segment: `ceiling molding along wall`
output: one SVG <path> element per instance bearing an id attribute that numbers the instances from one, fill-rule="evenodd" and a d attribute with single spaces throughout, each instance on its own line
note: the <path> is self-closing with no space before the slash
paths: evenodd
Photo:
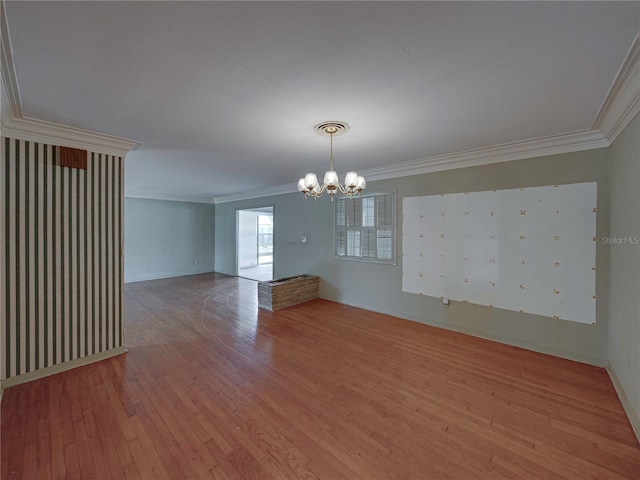
<path id="1" fill-rule="evenodd" d="M 110 155 L 123 156 L 130 150 L 140 145 L 138 142 L 122 138 L 48 122 L 27 118 L 13 118 L 2 123 L 2 136 L 43 143 L 79 148 Z"/>
<path id="2" fill-rule="evenodd" d="M 210 196 L 196 196 L 177 194 L 171 194 L 155 192 L 145 192 L 125 190 L 125 198 L 136 198 L 154 200 L 179 201 L 184 202 L 197 203 L 214 204 L 214 198 Z"/>
<path id="3" fill-rule="evenodd" d="M 8 119 L 3 119 L 1 127 L 3 136 L 17 139 L 84 149 L 110 155 L 123 156 L 131 149 L 138 147 L 140 143 L 127 139 L 27 117 L 23 115 L 19 90 L 15 69 L 5 8 L 5 2 L 0 0 L 0 74 L 12 118 Z"/>
<path id="4" fill-rule="evenodd" d="M 640 35 L 637 35 L 597 115 L 593 124 L 593 130 L 600 130 L 610 145 L 640 110 Z"/>
<path id="5" fill-rule="evenodd" d="M 225 203 L 242 200 L 252 199 L 285 194 L 296 193 L 298 192 L 297 188 L 297 184 L 292 183 L 263 189 L 254 190 L 250 192 L 244 193 L 233 194 L 222 196 L 214 197 L 214 203 L 218 204 L 221 203 Z"/>
<path id="6" fill-rule="evenodd" d="M 14 67 L 8 24 L 6 18 L 5 3 L 0 0 L 0 69 L 3 87 L 5 91 L 11 113 L 15 117 L 22 118 L 22 111 L 18 85 Z"/>
<path id="7" fill-rule="evenodd" d="M 470 150 L 463 152 L 441 155 L 428 158 L 364 170 L 360 172 L 369 181 L 373 181 L 461 168 L 471 167 L 512 161 L 607 147 L 609 144 L 599 131 L 587 130 L 537 139 L 516 142 L 495 146 Z"/>
<path id="8" fill-rule="evenodd" d="M 368 182 L 455 169 L 499 163 L 523 159 L 608 147 L 609 143 L 599 131 L 590 130 L 510 143 L 491 147 L 475 149 L 463 152 L 442 155 L 358 171 Z M 297 186 L 292 184 L 253 191 L 245 194 L 236 194 L 213 198 L 215 203 L 222 203 L 263 197 L 267 196 L 297 192 Z"/>

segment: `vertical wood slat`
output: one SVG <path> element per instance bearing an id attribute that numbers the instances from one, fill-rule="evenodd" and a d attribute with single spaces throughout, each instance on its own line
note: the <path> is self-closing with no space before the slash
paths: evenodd
<path id="1" fill-rule="evenodd" d="M 44 368 L 54 364 L 53 350 L 51 343 L 54 337 L 53 332 L 53 282 L 54 258 L 51 243 L 54 237 L 52 232 L 53 204 L 51 200 L 51 192 L 53 183 L 52 168 L 53 153 L 51 146 L 45 146 L 45 152 L 44 163 L 46 172 L 45 176 L 44 195 L 46 200 L 44 213 L 45 215 L 44 247 L 45 267 L 44 273 L 45 285 L 45 301 L 43 310 L 43 314 L 45 325 L 45 338 L 44 342 L 45 354 L 45 359 Z"/>
<path id="2" fill-rule="evenodd" d="M 107 295 L 106 290 L 106 244 L 105 240 L 106 228 L 106 201 L 105 201 L 107 185 L 106 184 L 105 172 L 106 156 L 101 154 L 100 169 L 99 193 L 100 197 L 99 206 L 100 228 L 100 236 L 99 240 L 100 248 L 100 303 L 101 307 L 100 312 L 100 351 L 108 349 L 107 339 L 106 316 L 106 299 Z"/>
<path id="3" fill-rule="evenodd" d="M 84 339 L 86 325 L 85 308 L 85 296 L 86 268 L 82 268 L 85 263 L 85 249 L 86 235 L 81 234 L 85 231 L 86 211 L 86 205 L 84 193 L 86 173 L 86 170 L 82 175 L 78 174 L 77 203 L 79 207 L 77 228 L 78 234 L 78 294 L 77 298 L 79 327 L 78 334 L 78 356 L 82 357 L 86 355 Z"/>
<path id="4" fill-rule="evenodd" d="M 77 358 L 76 341 L 77 325 L 78 321 L 77 316 L 77 303 L 79 299 L 77 295 L 77 252 L 76 248 L 77 242 L 77 232 L 76 228 L 77 214 L 80 207 L 76 202 L 76 183 L 78 170 L 74 168 L 66 168 L 69 175 L 69 187 L 68 191 L 69 203 L 69 222 L 68 226 L 69 240 L 69 249 L 68 249 L 70 261 L 68 266 L 69 270 L 69 289 L 70 311 L 69 315 L 70 321 L 68 332 L 69 343 L 68 348 L 68 354 L 69 358 Z"/>
<path id="5" fill-rule="evenodd" d="M 105 282 L 105 298 L 109 299 L 106 303 L 105 307 L 106 347 L 108 349 L 112 348 L 113 341 L 112 330 L 111 326 L 113 322 L 112 311 L 112 306 L 113 292 L 111 286 L 111 278 L 113 274 L 111 267 L 112 250 L 111 233 L 112 228 L 111 221 L 112 206 L 111 203 L 112 179 L 110 174 L 111 168 L 111 158 L 107 156 L 107 162 L 105 162 L 105 177 L 106 181 L 105 198 Z"/>
<path id="6" fill-rule="evenodd" d="M 118 255 L 119 259 L 119 268 L 118 277 L 120 280 L 118 287 L 119 297 L 119 310 L 118 317 L 120 322 L 119 329 L 119 345 L 124 345 L 124 259 L 124 199 L 124 165 L 122 159 L 118 163 L 119 178 L 118 187 L 119 217 L 118 225 L 119 231 L 118 241 L 119 243 Z"/>
<path id="7" fill-rule="evenodd" d="M 6 334 L 7 319 L 9 315 L 8 289 L 10 284 L 8 264 L 9 230 L 5 220 L 8 216 L 9 202 L 8 203 L 9 191 L 9 176 L 8 161 L 9 157 L 5 146 L 8 142 L 3 141 L 0 145 L 0 198 L 4 199 L 0 207 L 0 216 L 2 217 L 0 221 L 0 338 L 4 338 Z M 0 378 L 6 378 L 6 346 L 0 341 Z"/>
<path id="8" fill-rule="evenodd" d="M 90 167 L 87 171 L 86 190 L 85 194 L 87 199 L 87 210 L 92 213 L 87 218 L 87 228 L 85 238 L 87 246 L 87 257 L 86 261 L 87 281 L 86 290 L 87 290 L 86 313 L 87 319 L 94 319 L 93 285 L 95 280 L 95 275 L 93 265 L 93 249 L 94 237 L 93 232 L 94 224 L 93 213 L 94 209 L 93 194 L 93 183 L 95 154 L 92 152 L 90 158 Z M 86 347 L 87 355 L 95 353 L 94 330 L 94 322 L 87 321 L 87 338 Z"/>
<path id="9" fill-rule="evenodd" d="M 25 215 L 24 212 L 25 200 L 24 196 L 25 184 L 25 172 L 24 165 L 19 162 L 16 165 L 16 181 L 18 185 L 16 192 L 15 200 L 16 218 L 15 241 L 17 273 L 16 274 L 16 293 L 26 291 L 25 280 L 24 265 L 25 261 L 24 248 L 24 242 L 21 235 Z M 16 340 L 15 345 L 16 351 L 14 372 L 15 371 L 17 375 L 22 373 L 22 369 L 24 365 L 24 350 L 23 346 L 24 336 L 24 327 L 26 318 L 25 313 L 25 295 L 17 295 L 16 302 L 17 311 L 16 316 Z M 24 155 L 24 142 L 16 142 L 16 155 Z"/>
<path id="10" fill-rule="evenodd" d="M 93 243 L 94 241 L 94 254 L 93 256 L 94 260 L 93 266 L 94 270 L 93 294 L 94 304 L 94 314 L 93 319 L 94 327 L 94 352 L 100 351 L 101 327 L 100 296 L 99 292 L 100 280 L 99 255 L 100 235 L 100 229 L 101 219 L 99 215 L 101 206 L 99 202 L 99 169 L 101 162 L 101 155 L 95 156 L 95 162 L 92 166 L 94 171 L 93 180 L 93 184 L 94 194 L 93 198 L 94 204 L 94 212 L 99 212 L 94 218 Z"/>
<path id="11" fill-rule="evenodd" d="M 114 157 L 110 163 L 110 172 L 112 189 L 111 190 L 111 236 L 110 240 L 111 250 L 111 288 L 112 293 L 110 303 L 112 311 L 111 319 L 113 319 L 112 328 L 112 346 L 115 346 L 118 342 L 117 330 L 119 317 L 116 318 L 118 298 L 116 278 L 118 274 L 116 264 L 119 258 L 119 243 L 116 236 L 116 192 L 116 179 L 115 175 L 116 169 L 116 162 Z"/>
<path id="12" fill-rule="evenodd" d="M 7 378 L 16 375 L 15 370 L 15 362 L 11 361 L 15 354 L 15 345 L 9 339 L 15 339 L 15 330 L 17 322 L 17 304 L 16 285 L 17 271 L 16 267 L 15 230 L 15 224 L 17 217 L 15 213 L 15 193 L 19 184 L 16 179 L 16 162 L 12 162 L 11 159 L 15 154 L 15 144 L 6 138 L 5 147 L 7 168 L 7 184 L 5 201 L 6 201 L 5 218 L 3 222 L 6 226 L 7 234 L 6 256 L 5 261 L 8 268 L 7 273 L 8 279 L 6 287 L 6 297 L 7 301 L 6 306 L 6 322 L 5 337 L 7 341 L 4 344 L 6 354 L 4 369 Z"/>
<path id="13" fill-rule="evenodd" d="M 53 343 L 54 357 L 53 364 L 58 364 L 62 362 L 60 354 L 61 350 L 61 339 L 60 334 L 62 325 L 61 324 L 62 315 L 61 311 L 64 297 L 61 287 L 63 284 L 60 268 L 62 261 L 61 255 L 63 251 L 61 239 L 61 230 L 60 225 L 62 218 L 61 197 L 59 192 L 61 191 L 61 169 L 56 168 L 56 153 L 57 149 L 53 148 L 53 163 L 52 167 L 53 175 L 53 192 L 54 211 L 52 217 L 54 223 L 53 228 L 54 241 L 52 251 L 54 256 L 53 277 L 53 305 L 54 309 L 53 324 L 53 331 L 54 339 Z"/>
<path id="14" fill-rule="evenodd" d="M 46 278 L 44 277 L 45 265 L 47 258 L 44 252 L 46 224 L 45 223 L 45 208 L 44 181 L 46 173 L 46 165 L 44 157 L 45 147 L 42 143 L 38 144 L 36 161 L 37 175 L 37 183 L 35 192 L 37 197 L 36 206 L 37 215 L 38 213 L 36 236 L 37 240 L 35 258 L 37 262 L 37 279 L 36 284 L 38 289 L 36 302 L 37 308 L 35 312 L 38 324 L 37 329 L 38 336 L 37 343 L 37 358 L 36 369 L 44 368 L 45 364 L 45 355 L 44 350 L 46 325 L 45 320 L 45 314 L 43 310 L 45 299 L 45 288 Z"/>
<path id="15" fill-rule="evenodd" d="M 13 225 L 15 218 L 13 214 L 14 208 L 14 191 L 16 187 L 14 170 L 15 168 L 15 163 L 11 161 L 11 143 L 9 139 L 4 140 L 3 152 L 5 155 L 6 183 L 5 192 L 5 211 L 3 221 L 6 233 L 5 235 L 6 241 L 5 249 L 6 279 L 5 291 L 6 299 L 6 305 L 5 309 L 6 313 L 4 334 L 6 339 L 11 338 L 11 326 L 15 308 L 15 300 L 13 296 L 15 291 L 15 257 L 13 253 L 14 237 L 13 233 L 15 228 Z M 5 353 L 3 360 L 3 377 L 8 377 L 12 374 L 11 369 L 12 345 L 8 342 L 2 341 Z"/>
<path id="16" fill-rule="evenodd" d="M 59 147 L 3 137 L 1 141 L 0 176 L 0 194 L 3 200 L 0 210 L 0 265 L 2 269 L 0 331 L 0 379 L 6 379 L 123 345 L 122 324 L 122 264 L 121 253 L 123 212 L 122 207 L 122 158 L 90 152 L 86 170 L 59 166 Z"/>
<path id="17" fill-rule="evenodd" d="M 67 247 L 67 224 L 69 220 L 67 216 L 67 171 L 62 167 L 58 172 L 58 177 L 60 181 L 60 195 L 57 196 L 60 198 L 60 220 L 59 224 L 60 230 L 60 264 L 59 262 L 60 286 L 61 314 L 59 318 L 60 322 L 58 330 L 60 341 L 58 350 L 59 362 L 61 363 L 66 361 L 66 356 L 67 338 L 65 334 L 69 320 L 67 297 L 68 262 Z M 60 155 L 58 150 L 56 156 Z"/>
<path id="18" fill-rule="evenodd" d="M 27 302 L 27 321 L 25 327 L 25 362 L 24 371 L 36 370 L 35 357 L 35 343 L 38 334 L 35 322 L 35 315 L 37 295 L 35 272 L 35 265 L 37 260 L 35 256 L 35 227 L 34 220 L 36 215 L 35 202 L 35 185 L 34 181 L 36 168 L 35 163 L 35 152 L 37 148 L 37 144 L 32 144 L 26 142 L 25 154 L 27 170 L 26 187 L 25 193 L 26 203 L 25 233 L 26 267 L 27 294 L 26 298 Z"/>

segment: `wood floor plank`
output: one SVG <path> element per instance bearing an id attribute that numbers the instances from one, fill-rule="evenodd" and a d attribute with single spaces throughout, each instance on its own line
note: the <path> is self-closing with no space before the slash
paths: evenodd
<path id="1" fill-rule="evenodd" d="M 132 427 L 136 434 L 136 438 L 129 443 L 129 449 L 132 455 L 133 460 L 142 478 L 156 478 L 160 479 L 169 478 L 174 478 L 164 466 L 159 454 L 158 446 L 151 440 L 147 431 L 142 424 L 137 416 L 132 416 L 131 421 Z"/>
<path id="2" fill-rule="evenodd" d="M 88 440 L 83 419 L 81 419 L 74 423 L 75 438 L 76 438 L 80 470 L 82 478 L 97 478 L 97 474 L 95 464 L 93 457 L 94 455 Z"/>
<path id="3" fill-rule="evenodd" d="M 126 285 L 126 354 L 6 390 L 2 400 L 0 471 L 3 479 L 209 479 L 232 480 L 261 479 L 375 480 L 398 479 L 640 479 L 640 448 L 606 370 L 319 299 L 275 312 L 258 310 L 256 283 L 215 273 Z"/>
<path id="4" fill-rule="evenodd" d="M 38 435 L 37 446 L 37 459 L 38 469 L 36 478 L 48 478 L 52 477 L 51 466 L 51 456 L 50 439 L 51 431 L 50 412 L 47 407 L 50 401 L 49 396 L 49 387 L 47 383 L 42 383 L 39 393 L 38 424 L 37 429 Z"/>
<path id="5" fill-rule="evenodd" d="M 63 429 L 63 418 L 64 404 L 61 405 L 62 393 L 62 384 L 65 376 L 60 375 L 56 375 L 46 380 L 50 388 L 49 402 L 50 420 L 51 424 L 50 431 L 50 445 L 52 472 L 52 478 L 66 478 L 66 466 L 64 454 Z M 71 416 L 67 413 L 64 417 L 68 422 Z M 27 384 L 21 388 L 31 387 L 31 384 Z M 6 444 L 3 438 L 3 444 Z M 2 433 L 4 438 L 4 430 Z"/>

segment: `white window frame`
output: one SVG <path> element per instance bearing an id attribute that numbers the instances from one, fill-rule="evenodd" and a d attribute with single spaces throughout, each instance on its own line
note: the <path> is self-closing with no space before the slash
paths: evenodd
<path id="1" fill-rule="evenodd" d="M 397 224 L 397 192 L 393 191 L 391 192 L 376 192 L 359 196 L 354 198 L 342 197 L 336 198 L 334 208 L 334 219 L 333 217 L 334 231 L 333 242 L 334 258 L 340 260 L 357 261 L 361 262 L 393 265 L 397 265 L 397 235 L 398 231 Z M 358 199 L 376 198 L 383 196 L 391 198 L 391 224 L 387 225 L 377 225 L 378 216 L 375 210 L 373 214 L 375 225 L 371 226 L 363 226 L 364 212 L 360 221 L 360 225 L 338 225 L 340 205 L 340 202 L 344 202 L 345 206 Z M 391 229 L 391 258 L 389 259 L 378 257 L 378 232 Z M 375 230 L 376 252 L 376 257 L 363 257 L 362 255 L 365 249 L 363 246 L 363 240 L 364 236 L 362 232 L 371 229 Z M 346 255 L 347 244 L 349 237 L 349 232 L 353 232 L 352 241 L 355 239 L 355 233 L 359 233 L 358 238 L 360 243 L 358 255 Z M 339 236 L 343 231 L 345 246 L 345 254 L 339 253 Z M 345 224 L 346 222 L 346 212 L 345 214 Z"/>

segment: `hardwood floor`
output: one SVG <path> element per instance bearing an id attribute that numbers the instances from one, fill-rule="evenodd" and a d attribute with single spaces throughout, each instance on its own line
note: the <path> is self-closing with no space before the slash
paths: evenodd
<path id="1" fill-rule="evenodd" d="M 1 479 L 93 478 L 98 479 L 364 479 L 640 479 L 640 448 L 605 370 L 322 300 L 317 300 L 274 313 L 257 310 L 256 282 L 213 274 L 126 285 L 126 340 L 130 353 L 6 390 L 2 400 Z"/>

